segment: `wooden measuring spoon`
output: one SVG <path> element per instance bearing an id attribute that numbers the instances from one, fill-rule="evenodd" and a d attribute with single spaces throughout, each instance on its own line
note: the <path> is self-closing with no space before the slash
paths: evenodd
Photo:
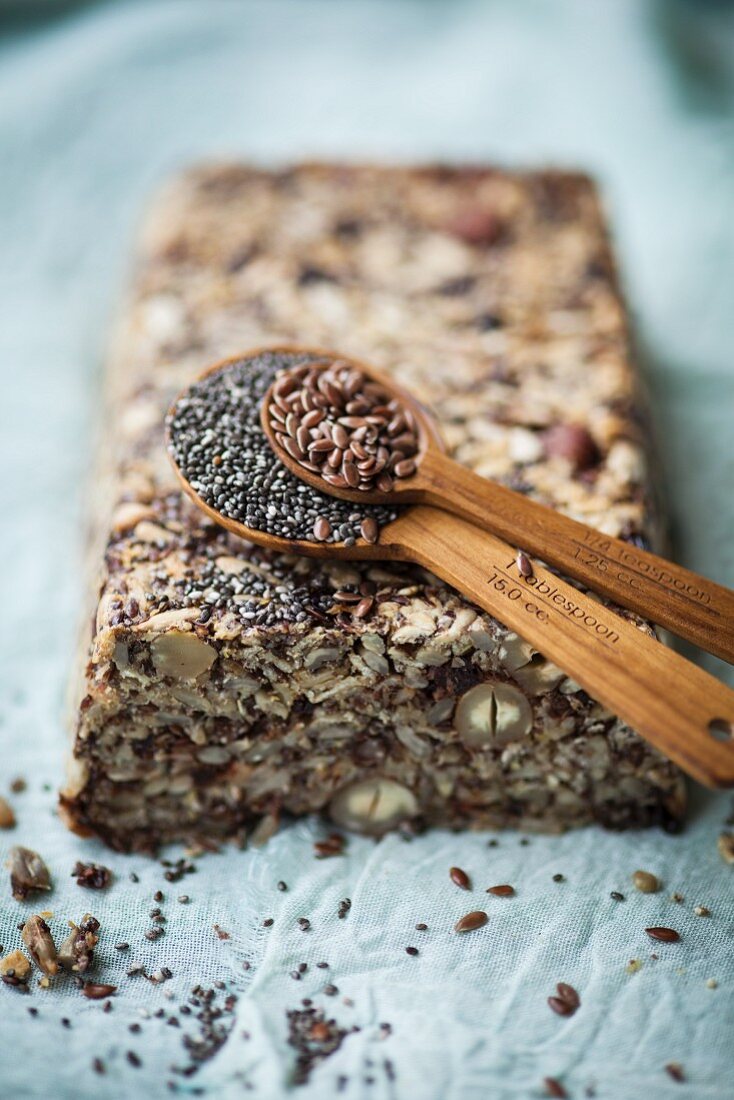
<path id="1" fill-rule="evenodd" d="M 378 544 L 359 541 L 352 546 L 285 539 L 252 529 L 215 511 L 198 494 L 173 463 L 182 488 L 206 515 L 235 535 L 280 553 L 355 560 L 390 560 L 416 563 L 430 570 L 517 633 L 695 779 L 712 788 L 734 786 L 734 692 L 706 673 L 591 597 L 534 562 L 532 576 L 524 577 L 518 569 L 516 552 L 503 541 L 446 512 L 426 506 L 413 506 L 382 528 Z"/>
<path id="2" fill-rule="evenodd" d="M 315 357 L 323 364 L 345 363 L 360 370 L 367 379 L 377 382 L 413 414 L 419 428 L 419 450 L 415 458 L 417 470 L 412 476 L 396 480 L 390 492 L 333 487 L 325 482 L 319 473 L 306 469 L 279 444 L 271 424 L 269 411 L 273 396 L 272 385 L 261 406 L 261 424 L 279 459 L 297 476 L 321 492 L 355 502 L 387 505 L 429 504 L 450 512 L 547 562 L 595 590 L 726 661 L 734 664 L 734 592 L 652 553 L 605 534 L 477 474 L 449 458 L 441 446 L 432 417 L 418 401 L 383 374 L 356 360 L 331 351 L 290 346 L 273 349 Z"/>

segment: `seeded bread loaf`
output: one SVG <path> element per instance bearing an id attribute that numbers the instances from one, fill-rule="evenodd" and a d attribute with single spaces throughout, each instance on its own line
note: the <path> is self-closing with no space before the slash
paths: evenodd
<path id="1" fill-rule="evenodd" d="M 192 171 L 167 188 L 147 223 L 133 287 L 109 364 L 103 437 L 94 485 L 89 585 L 94 615 L 83 639 L 74 693 L 71 768 L 61 807 L 70 825 L 122 849 L 150 849 L 169 839 L 224 837 L 252 829 L 267 834 L 283 815 L 327 811 L 339 825 L 378 833 L 403 823 L 554 830 L 595 822 L 612 827 L 678 824 L 685 807 L 679 771 L 518 637 L 421 569 L 270 555 L 216 528 L 180 494 L 161 441 L 164 413 L 173 397 L 209 363 L 248 348 L 287 343 L 336 348 L 390 372 L 434 409 L 453 456 L 479 472 L 633 543 L 660 544 L 625 316 L 594 185 L 584 176 L 557 172 L 511 173 L 488 169 L 303 166 L 276 172 L 233 166 Z"/>

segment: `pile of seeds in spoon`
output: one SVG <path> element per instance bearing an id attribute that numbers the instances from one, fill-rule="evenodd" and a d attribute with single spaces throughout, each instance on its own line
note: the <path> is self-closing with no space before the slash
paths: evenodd
<path id="1" fill-rule="evenodd" d="M 390 492 L 396 480 L 409 477 L 416 472 L 415 456 L 419 448 L 418 429 L 414 414 L 377 382 L 368 378 L 353 364 L 337 361 L 308 363 L 282 372 L 275 382 L 267 411 L 269 423 L 280 446 L 304 468 L 319 474 L 326 483 L 338 488 Z"/>
<path id="2" fill-rule="evenodd" d="M 320 357 L 276 350 L 263 352 L 226 365 L 198 381 L 178 399 L 167 420 L 169 451 L 181 473 L 204 502 L 223 516 L 241 523 L 249 528 L 286 539 L 354 545 L 359 537 L 375 543 L 381 527 L 395 519 L 399 510 L 382 506 L 357 505 L 325 495 L 298 479 L 278 460 L 260 424 L 260 408 L 263 398 L 279 372 L 304 366 Z"/>

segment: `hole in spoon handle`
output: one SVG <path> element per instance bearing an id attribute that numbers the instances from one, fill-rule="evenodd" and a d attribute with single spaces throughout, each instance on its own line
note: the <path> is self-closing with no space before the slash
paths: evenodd
<path id="1" fill-rule="evenodd" d="M 709 734 L 716 742 L 734 744 L 734 723 L 724 718 L 716 717 L 709 721 L 707 728 Z"/>

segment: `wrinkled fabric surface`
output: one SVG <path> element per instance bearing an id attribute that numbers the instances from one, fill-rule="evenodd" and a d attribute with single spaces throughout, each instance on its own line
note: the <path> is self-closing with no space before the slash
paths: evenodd
<path id="1" fill-rule="evenodd" d="M 18 921 L 47 907 L 56 940 L 88 910 L 103 922 L 94 976 L 120 986 L 109 1014 L 64 979 L 24 996 L 0 984 L 1 1097 L 169 1096 L 169 1080 L 183 1094 L 273 1097 L 453 1100 L 542 1096 L 545 1076 L 559 1079 L 571 1097 L 717 1098 L 733 1094 L 734 1000 L 732 873 L 715 849 L 731 798 L 694 790 L 688 829 L 678 838 L 650 832 L 612 835 L 593 828 L 555 838 L 432 833 L 413 840 L 350 838 L 343 856 L 317 861 L 312 844 L 329 830 L 316 820 L 292 824 L 262 848 L 228 849 L 196 859 L 197 871 L 171 884 L 158 861 L 117 855 L 67 834 L 54 812 L 66 744 L 62 715 L 81 589 L 78 534 L 106 333 L 125 275 L 132 235 L 148 194 L 166 175 L 195 160 L 228 157 L 275 160 L 314 155 L 572 164 L 596 172 L 606 193 L 645 359 L 680 560 L 734 585 L 732 410 L 734 406 L 732 355 L 734 27 L 729 6 L 631 0 L 484 3 L 407 0 L 111 3 L 69 10 L 58 4 L 0 4 L 0 358 L 3 394 L 2 660 L 0 664 L 0 788 L 18 815 L 15 831 L 0 831 L 0 859 L 17 842 L 41 852 L 55 878 L 53 892 L 24 903 L 12 901 L 5 870 L 0 881 L 0 943 L 19 947 Z M 291 1084 L 297 1054 L 288 1044 L 287 1014 L 306 996 L 351 1032 L 303 1086 Z M 179 1010 L 197 984 L 238 1000 L 223 1022 L 228 1037 L 192 1077 L 172 1072 L 191 1065 L 185 1036 L 201 1037 L 199 1023 Z M 104 892 L 80 889 L 70 874 L 76 859 L 106 863 L 116 878 Z M 546 1005 L 560 980 L 578 989 L 582 1007 L 567 1019 Z M 488 925 L 461 937 L 451 931 L 458 917 L 475 908 L 488 911 Z M 629 877 L 639 867 L 655 872 L 665 885 L 657 895 L 636 893 Z M 651 924 L 677 928 L 680 944 L 654 944 L 643 932 Z M 135 961 L 173 975 L 160 985 L 125 973 Z M 475 887 L 466 894 L 448 880 L 452 864 L 466 869 Z M 167 918 L 160 940 L 145 939 L 154 906 Z M 501 882 L 516 886 L 515 898 L 493 898 L 485 889 Z M 680 1062 L 686 1081 L 677 1083 L 663 1067 Z M 8 793 L 18 774 L 28 781 L 25 793 Z M 352 909 L 340 920 L 338 903 L 348 896 Z"/>

